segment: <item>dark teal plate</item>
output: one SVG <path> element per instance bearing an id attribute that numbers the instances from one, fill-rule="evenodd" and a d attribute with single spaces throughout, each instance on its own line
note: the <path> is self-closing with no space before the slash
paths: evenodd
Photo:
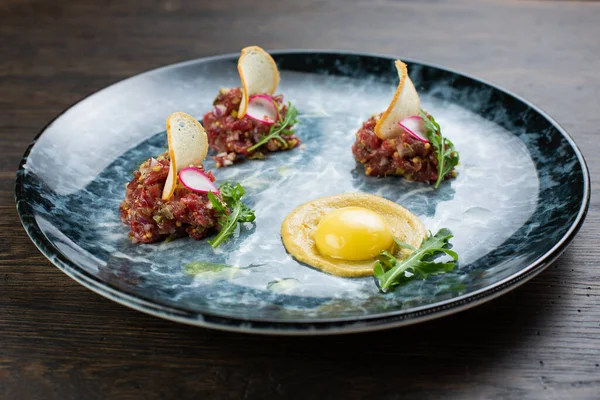
<path id="1" fill-rule="evenodd" d="M 584 220 L 589 201 L 589 176 L 583 157 L 568 134 L 546 114 L 523 99 L 498 87 L 444 68 L 417 62 L 408 62 L 410 74 L 421 95 L 422 107 L 434 115 L 462 155 L 458 178 L 444 183 L 438 188 L 393 177 L 380 179 L 365 176 L 362 167 L 354 162 L 350 149 L 357 129 L 373 113 L 383 111 L 391 99 L 398 80 L 392 58 L 343 52 L 283 51 L 273 53 L 281 71 L 280 90 L 301 112 L 297 133 L 306 146 L 270 156 L 264 161 L 247 161 L 231 168 L 215 170 L 212 160 L 206 163 L 220 181 L 240 181 L 247 190 L 249 203 L 256 209 L 257 223 L 244 228 L 216 252 L 204 241 L 185 239 L 150 245 L 130 244 L 125 226 L 120 222 L 118 208 L 133 170 L 144 160 L 167 149 L 164 121 L 171 112 L 184 111 L 201 119 L 221 87 L 239 86 L 235 54 L 201 59 L 154 70 L 115 84 L 77 103 L 48 125 L 27 150 L 17 173 L 16 199 L 21 221 L 33 241 L 48 259 L 73 279 L 101 295 L 138 310 L 188 324 L 247 332 L 283 334 L 325 334 L 364 331 L 405 325 L 445 315 L 480 304 L 514 288 L 543 270 L 565 250 Z M 294 261 L 284 250 L 279 232 L 282 219 L 301 203 L 324 196 L 355 191 L 373 193 L 395 201 L 417 214 L 432 232 L 445 226 L 455 232 L 454 245 L 461 258 L 460 267 L 451 273 L 426 280 L 415 280 L 389 294 L 380 294 L 372 278 L 349 279 L 330 276 Z M 221 265 L 206 268 L 205 261 Z"/>

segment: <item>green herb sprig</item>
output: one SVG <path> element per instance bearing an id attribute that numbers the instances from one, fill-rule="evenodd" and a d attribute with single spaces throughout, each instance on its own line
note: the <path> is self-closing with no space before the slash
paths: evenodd
<path id="1" fill-rule="evenodd" d="M 234 233 L 238 223 L 251 222 L 255 221 L 255 213 L 245 204 L 241 200 L 244 195 L 244 189 L 239 183 L 235 185 L 225 182 L 219 188 L 220 193 L 225 205 L 211 192 L 208 193 L 208 197 L 213 207 L 217 212 L 217 217 L 222 228 L 218 235 L 211 240 L 209 242 L 213 248 L 217 248 L 222 243 L 227 240 L 230 235 Z"/>
<path id="2" fill-rule="evenodd" d="M 278 116 L 277 122 L 272 125 L 269 131 L 269 133 L 263 136 L 260 141 L 248 148 L 249 152 L 253 151 L 273 139 L 279 140 L 282 144 L 284 149 L 288 148 L 288 144 L 282 136 L 288 136 L 293 134 L 295 132 L 290 128 L 298 122 L 297 117 L 298 111 L 289 101 L 285 118 L 282 119 L 280 108 L 277 102 L 273 101 L 277 110 Z"/>
<path id="3" fill-rule="evenodd" d="M 437 167 L 438 171 L 438 178 L 433 188 L 437 188 L 444 179 L 453 169 L 459 163 L 459 155 L 451 141 L 443 136 L 439 125 L 432 116 L 427 116 L 422 109 L 420 111 L 420 115 L 424 123 L 428 138 L 433 146 L 436 153 L 438 163 Z"/>
<path id="4" fill-rule="evenodd" d="M 420 248 L 415 248 L 406 243 L 396 240 L 396 244 L 401 247 L 413 251 L 408 257 L 402 260 L 398 260 L 394 255 L 386 251 L 382 252 L 374 268 L 374 275 L 378 279 L 380 290 L 385 292 L 398 285 L 405 283 L 418 276 L 424 279 L 428 276 L 440 274 L 448 272 L 455 268 L 458 260 L 458 254 L 451 250 L 452 245 L 448 242 L 453 236 L 451 231 L 445 228 L 440 230 L 434 235 L 430 232 L 428 238 L 423 241 Z M 452 260 L 445 262 L 434 262 L 435 259 L 444 255 L 450 256 Z"/>

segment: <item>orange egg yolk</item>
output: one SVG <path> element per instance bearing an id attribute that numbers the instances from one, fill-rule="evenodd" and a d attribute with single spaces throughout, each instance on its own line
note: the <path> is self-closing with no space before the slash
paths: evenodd
<path id="1" fill-rule="evenodd" d="M 374 258 L 384 250 L 388 250 L 392 247 L 394 240 L 390 225 L 377 213 L 364 207 L 346 207 L 337 209 L 323 217 L 314 231 L 313 238 L 320 253 L 328 257 L 353 261 L 366 260 Z"/>

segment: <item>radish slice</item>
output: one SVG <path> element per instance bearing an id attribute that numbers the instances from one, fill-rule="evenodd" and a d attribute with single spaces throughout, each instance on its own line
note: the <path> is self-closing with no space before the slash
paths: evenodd
<path id="1" fill-rule="evenodd" d="M 278 110 L 272 97 L 264 94 L 258 94 L 250 97 L 248 103 L 246 114 L 249 117 L 254 120 L 270 125 L 274 124 L 278 118 Z"/>
<path id="2" fill-rule="evenodd" d="M 407 133 L 416 139 L 422 142 L 429 143 L 425 130 L 423 121 L 420 116 L 415 115 L 404 119 L 398 123 Z"/>
<path id="3" fill-rule="evenodd" d="M 193 191 L 206 194 L 207 192 L 219 193 L 217 188 L 207 175 L 197 168 L 191 167 L 182 168 L 179 172 L 179 181 L 187 188 Z"/>

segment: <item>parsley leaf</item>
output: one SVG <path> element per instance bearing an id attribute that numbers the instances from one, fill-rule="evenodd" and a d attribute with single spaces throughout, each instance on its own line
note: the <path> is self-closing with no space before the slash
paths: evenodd
<path id="1" fill-rule="evenodd" d="M 457 253 L 451 250 L 452 245 L 448 242 L 453 236 L 451 231 L 445 228 L 440 230 L 434 235 L 430 233 L 428 238 L 424 240 L 420 248 L 416 249 L 405 243 L 396 240 L 396 244 L 401 247 L 410 249 L 412 252 L 408 257 L 402 260 L 398 260 L 394 255 L 386 251 L 382 252 L 374 268 L 374 275 L 378 280 L 381 291 L 385 292 L 396 286 L 407 282 L 417 276 L 424 279 L 431 275 L 435 275 L 448 272 L 455 268 L 458 257 Z M 433 260 L 444 255 L 450 256 L 452 260 L 445 262 L 436 262 Z"/>
<path id="2" fill-rule="evenodd" d="M 225 181 L 219 188 L 220 193 L 225 205 L 211 192 L 208 193 L 208 197 L 213 207 L 217 212 L 219 223 L 222 228 L 218 235 L 209 242 L 213 248 L 217 248 L 221 243 L 227 240 L 230 235 L 234 233 L 238 223 L 249 222 L 253 222 L 255 218 L 254 210 L 252 210 L 245 204 L 241 200 L 244 195 L 244 189 L 238 182 L 235 186 Z"/>
<path id="3" fill-rule="evenodd" d="M 437 158 L 438 163 L 437 167 L 438 171 L 438 178 L 433 188 L 437 188 L 444 179 L 453 169 L 459 163 L 459 155 L 451 141 L 442 135 L 440 126 L 431 115 L 427 115 L 423 110 L 420 110 L 420 115 L 424 123 L 428 138 L 434 148 Z"/>
<path id="4" fill-rule="evenodd" d="M 271 126 L 269 133 L 263 136 L 262 139 L 252 146 L 248 148 L 249 152 L 253 151 L 273 139 L 279 140 L 282 144 L 284 149 L 288 148 L 288 143 L 281 137 L 284 136 L 290 135 L 294 133 L 291 127 L 298 122 L 297 119 L 298 110 L 288 101 L 288 108 L 284 119 L 282 119 L 279 106 L 277 102 L 273 101 L 277 109 L 278 119 L 276 123 Z"/>

